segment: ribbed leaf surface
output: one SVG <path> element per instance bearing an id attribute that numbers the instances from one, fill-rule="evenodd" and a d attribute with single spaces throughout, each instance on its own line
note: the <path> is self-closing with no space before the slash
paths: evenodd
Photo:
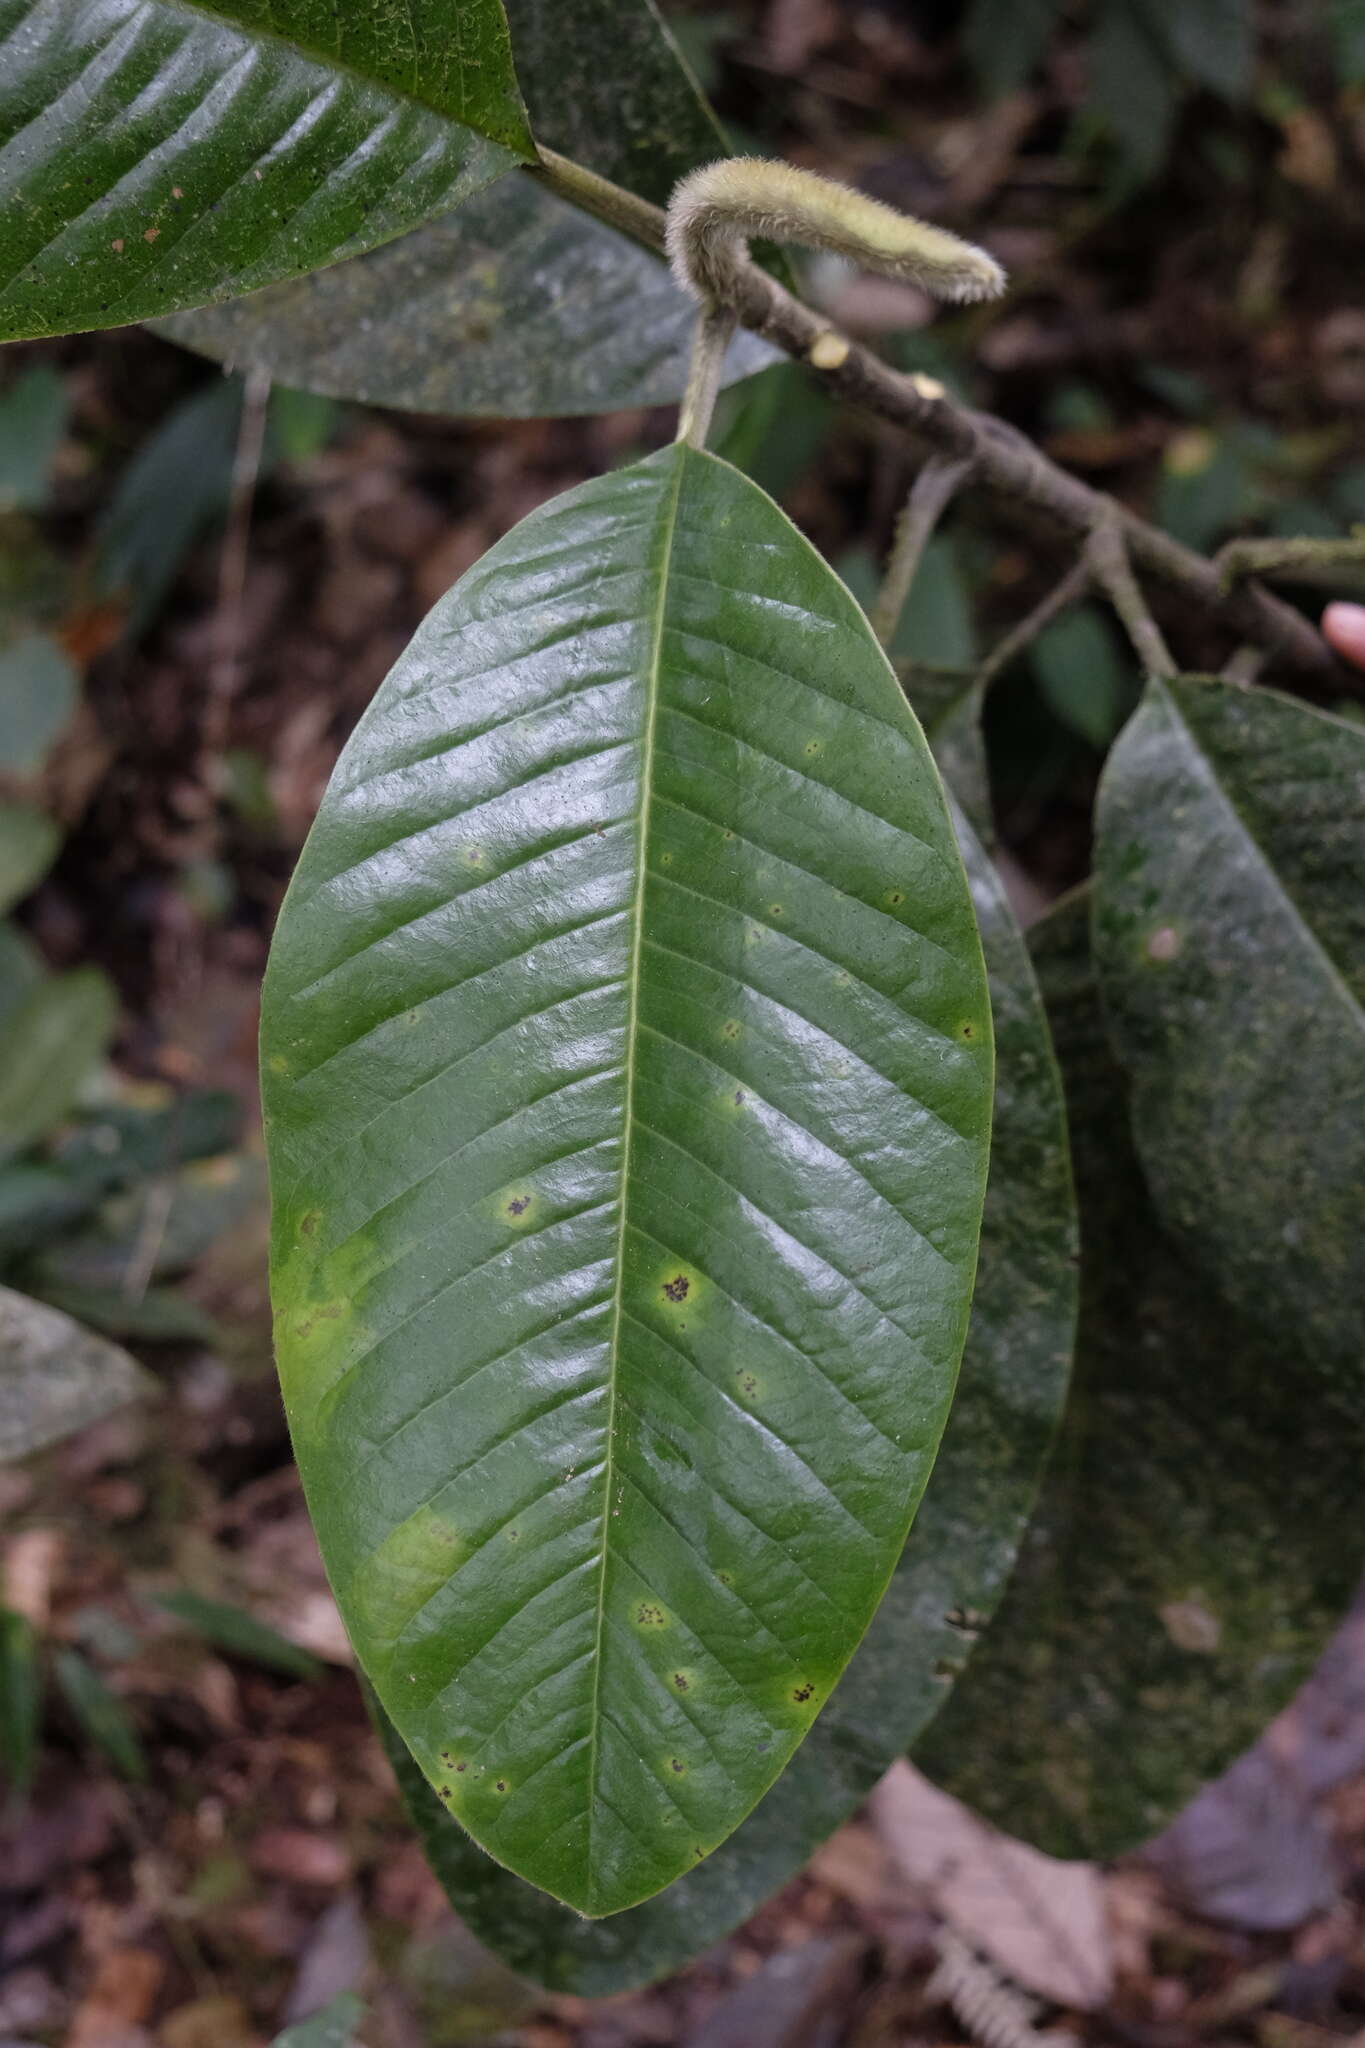
<path id="1" fill-rule="evenodd" d="M 381 1712 L 379 1729 L 429 1860 L 465 1925 L 517 1971 L 556 1990 L 601 1998 L 679 1967 L 726 1935 L 799 1870 L 814 1849 L 843 1822 L 938 1711 L 1005 1589 L 1065 1397 L 1076 1308 L 1076 1224 L 1061 1086 L 1026 948 L 998 878 L 960 811 L 957 826 L 988 970 L 997 1056 L 991 1163 L 971 1321 L 954 1403 L 929 1486 L 885 1596 L 834 1696 L 782 1778 L 716 1854 L 661 1895 L 603 1922 L 586 1922 L 495 1865 L 449 1818 Z"/>
<path id="2" fill-rule="evenodd" d="M 496 1858 L 585 1913 L 615 1912 L 655 1892 L 724 1839 L 776 1776 L 826 1700 L 892 1570 L 940 1435 L 966 1325 L 985 1174 L 991 1086 L 990 1016 L 971 904 L 936 771 L 854 601 L 767 498 L 718 459 L 677 448 L 571 494 L 523 522 L 431 614 L 345 752 L 283 912 L 268 982 L 264 1040 L 279 1358 L 298 1454 L 337 1594 L 380 1698 L 448 1806 Z"/>
<path id="3" fill-rule="evenodd" d="M 517 93 L 500 0 L 418 0 L 398 11 L 373 0 L 343 7 L 301 0 L 276 8 L 244 0 L 209 10 L 168 0 L 0 0 L 0 339 L 120 324 L 242 292 L 369 248 L 458 204 L 532 148 Z"/>
<path id="4" fill-rule="evenodd" d="M 1365 1210 L 1365 730 L 1275 693 L 1198 678 L 1153 682 L 1105 768 L 1097 816 L 1095 947 L 1106 1016 L 1132 1089 L 1134 1138 L 1161 1217 L 1233 1303 L 1258 1320 L 1269 1316 L 1306 1371 L 1325 1372 L 1358 1413 L 1365 1409 L 1365 1308 L 1360 1249 Z"/>

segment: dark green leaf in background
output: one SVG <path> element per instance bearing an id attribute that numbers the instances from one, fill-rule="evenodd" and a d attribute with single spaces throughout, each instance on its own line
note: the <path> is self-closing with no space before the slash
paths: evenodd
<path id="1" fill-rule="evenodd" d="M 1176 70 L 1192 83 L 1204 85 L 1233 102 L 1246 99 L 1253 81 L 1256 29 L 1255 0 L 1175 0 L 1140 0 L 1141 10 L 1155 39 L 1163 43 Z"/>
<path id="2" fill-rule="evenodd" d="M 0 1287 L 0 1463 L 13 1461 L 103 1418 L 147 1391 L 151 1383 L 135 1362 L 117 1347 L 79 1327 L 67 1315 L 5 1287 Z"/>
<path id="3" fill-rule="evenodd" d="M 28 1619 L 16 1611 L 0 1605 L 0 1754 L 5 1790 L 22 1798 L 32 1781 L 38 1739 L 42 1686 L 37 1637 Z"/>
<path id="4" fill-rule="evenodd" d="M 1158 1213 L 1231 1301 L 1278 1335 L 1306 1387 L 1327 1377 L 1359 1412 L 1365 1412 L 1365 846 L 1365 729 L 1275 693 L 1189 678 L 1152 684 L 1108 761 L 1097 807 L 1095 951 L 1109 1024 L 1132 1091 L 1135 1140 Z"/>
<path id="5" fill-rule="evenodd" d="M 31 805 L 0 801 L 0 912 L 6 911 L 28 894 L 48 869 L 60 846 L 60 833 L 55 821 Z"/>
<path id="6" fill-rule="evenodd" d="M 339 9 L 318 0 L 292 0 L 284 10 L 242 0 L 211 13 L 170 0 L 0 0 L 0 335 L 6 338 L 116 325 L 243 292 L 371 247 L 450 209 L 532 150 L 515 87 L 500 0 L 417 0 L 399 14 L 373 0 Z"/>
<path id="7" fill-rule="evenodd" d="M 35 364 L 16 377 L 0 396 L 0 512 L 44 510 L 50 499 L 53 466 L 65 432 L 69 406 L 65 383 L 60 373 L 48 364 Z"/>
<path id="8" fill-rule="evenodd" d="M 517 1970 L 556 1989 L 602 1997 L 677 1967 L 730 1931 L 797 1871 L 817 1846 L 850 1814 L 936 1711 L 1005 1586 L 1066 1387 L 1075 1303 L 1075 1224 L 1060 1086 L 1026 952 L 997 879 L 969 828 L 958 826 L 990 976 L 998 1049 L 991 1167 L 972 1320 L 952 1413 L 927 1492 L 891 1585 L 834 1697 L 782 1777 L 744 1824 L 707 1862 L 656 1899 L 601 1923 L 586 1923 L 494 1864 L 447 1816 L 381 1712 L 379 1728 L 430 1860 L 470 1929 Z"/>
<path id="9" fill-rule="evenodd" d="M 938 1441 L 965 1331 L 984 1179 L 992 1059 L 984 972 L 960 859 L 929 752 L 855 603 L 769 499 L 717 458 L 676 447 L 569 494 L 525 520 L 436 608 L 374 702 L 344 755 L 282 911 L 266 988 L 263 1035 L 278 1355 L 300 1463 L 341 1607 L 381 1699 L 454 1812 L 498 1857 L 578 1908 L 606 1914 L 648 1897 L 717 1846 L 779 1773 L 819 1712 L 883 1590 Z"/>
<path id="10" fill-rule="evenodd" d="M 183 1588 L 159 1596 L 156 1604 L 225 1652 L 288 1676 L 305 1679 L 317 1677 L 323 1668 L 313 1656 L 244 1609 L 229 1602 L 207 1598 Z"/>
<path id="11" fill-rule="evenodd" d="M 1044 701 L 1067 728 L 1099 750 L 1107 748 L 1135 703 L 1139 686 L 1132 659 L 1122 657 L 1110 619 L 1095 606 L 1083 606 L 1061 616 L 1039 635 L 1028 653 Z"/>
<path id="12" fill-rule="evenodd" d="M 46 973 L 43 961 L 27 935 L 9 920 L 0 920 L 0 1024 Z"/>
<path id="13" fill-rule="evenodd" d="M 29 632 L 0 649 L 0 769 L 23 776 L 37 772 L 71 718 L 77 702 L 79 683 L 77 671 L 58 642 L 45 633 Z"/>
<path id="14" fill-rule="evenodd" d="M 971 670 L 937 669 L 908 662 L 896 662 L 897 673 L 908 700 L 921 723 L 943 777 L 965 811 L 975 833 L 988 844 L 994 835 L 988 769 L 982 723 L 984 689 Z"/>
<path id="15" fill-rule="evenodd" d="M 973 71 L 988 93 L 995 96 L 1020 88 L 1041 59 L 1062 12 L 1061 0 L 971 0 L 963 32 L 963 45 Z"/>
<path id="16" fill-rule="evenodd" d="M 699 165 L 730 153 L 728 141 L 652 0 L 505 0 L 517 73 L 537 141 L 662 207 L 677 180 Z"/>
<path id="17" fill-rule="evenodd" d="M 105 1755 L 123 1777 L 137 1784 L 145 1781 L 148 1774 L 147 1761 L 134 1724 L 122 1701 L 88 1660 L 77 1651 L 65 1647 L 57 1652 L 53 1665 L 55 1679 L 67 1705 L 85 1737 Z"/>
<path id="18" fill-rule="evenodd" d="M 117 998 L 107 978 L 97 968 L 83 968 L 41 980 L 0 1021 L 0 1161 L 13 1156 L 52 1131 L 69 1112 L 90 1072 L 109 1044 L 117 1017 Z"/>
<path id="19" fill-rule="evenodd" d="M 1165 159 L 1179 100 L 1179 85 L 1161 41 L 1153 32 L 1143 0 L 1105 0 L 1086 47 L 1088 82 L 1087 107 L 1117 142 L 1126 171 L 1138 180 L 1153 176 Z"/>
<path id="20" fill-rule="evenodd" d="M 1083 893 L 1059 906 L 1030 936 L 1066 1083 L 1082 1227 L 1082 1304 L 1074 1389 L 1059 1446 L 1003 1607 L 917 1754 L 915 1761 L 990 1820 L 1060 1856 L 1108 1857 L 1150 1836 L 1261 1732 L 1309 1672 L 1351 1600 L 1365 1543 L 1360 1436 L 1316 1402 L 1292 1367 L 1302 1340 L 1288 1324 L 1243 1324 L 1185 1262 L 1157 1224 L 1132 1147 L 1124 1088 L 1105 1033 L 1089 952 L 1089 905 Z"/>
<path id="21" fill-rule="evenodd" d="M 554 416 L 672 402 L 683 388 L 696 309 L 656 257 L 525 178 L 507 178 L 461 210 L 358 260 L 235 301 L 158 323 L 158 332 L 229 365 L 264 370 L 279 380 L 352 400 L 462 416 Z M 741 334 L 727 357 L 729 377 L 746 375 L 773 360 L 767 345 Z"/>

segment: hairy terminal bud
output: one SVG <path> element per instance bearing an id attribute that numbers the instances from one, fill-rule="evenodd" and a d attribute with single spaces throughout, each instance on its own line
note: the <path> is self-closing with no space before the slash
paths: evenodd
<path id="1" fill-rule="evenodd" d="M 880 274 L 913 282 L 940 299 L 963 302 L 994 298 L 1004 289 L 1005 273 L 993 257 L 975 245 L 822 176 L 776 161 L 737 157 L 700 168 L 677 184 L 668 209 L 666 249 L 678 282 L 701 301 L 724 301 L 732 297 L 750 236 L 826 249 Z"/>

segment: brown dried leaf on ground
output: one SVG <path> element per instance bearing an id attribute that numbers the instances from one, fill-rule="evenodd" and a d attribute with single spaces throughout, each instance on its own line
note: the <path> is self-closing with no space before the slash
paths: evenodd
<path id="1" fill-rule="evenodd" d="M 1088 2012 L 1105 2004 L 1112 1991 L 1113 1967 L 1100 1874 L 1095 1865 L 1051 1858 L 995 1830 L 902 1762 L 895 1764 L 871 1797 L 869 1812 L 903 1878 L 920 1889 L 945 1920 L 1019 1984 L 1060 2005 Z"/>

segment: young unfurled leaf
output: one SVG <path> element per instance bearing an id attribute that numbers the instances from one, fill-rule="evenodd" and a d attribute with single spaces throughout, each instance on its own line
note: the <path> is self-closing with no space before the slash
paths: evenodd
<path id="1" fill-rule="evenodd" d="M 258 0 L 227 0 L 213 12 L 172 0 L 0 0 L 0 338 L 118 325 L 245 291 L 367 249 L 451 208 L 533 150 L 516 88 L 500 0 L 413 0 L 401 13 L 296 0 L 284 18 Z"/>
<path id="2" fill-rule="evenodd" d="M 1362 1294 L 1361 1241 L 1365 1209 L 1365 728 L 1276 694 L 1197 678 L 1149 683 L 1144 701 L 1113 752 L 1102 783 L 1097 815 L 1095 946 L 1106 1016 L 1131 1087 L 1135 1142 L 1160 1216 L 1232 1302 L 1258 1324 L 1274 1326 L 1305 1374 L 1328 1379 L 1359 1413 L 1365 1411 L 1365 1299 Z"/>
<path id="3" fill-rule="evenodd" d="M 496 1865 L 449 1817 L 380 1710 L 380 1732 L 429 1859 L 465 1924 L 519 1973 L 558 1990 L 599 1998 L 648 1980 L 708 1949 L 795 1874 L 811 1853 L 859 1805 L 890 1763 L 919 1736 L 945 1698 L 1006 1585 L 1065 1394 L 1075 1311 L 1075 1218 L 1060 1084 L 1025 946 L 999 882 L 971 831 L 959 821 L 959 835 L 989 972 L 997 1054 L 992 1154 L 971 1323 L 952 1411 L 930 1483 L 889 1588 L 833 1698 L 778 1783 L 715 1855 L 660 1895 L 602 1924 L 584 1921 Z"/>
<path id="4" fill-rule="evenodd" d="M 784 1766 L 823 1705 L 886 1586 L 942 1429 L 968 1316 L 992 1097 L 990 1022 L 979 943 L 951 823 L 925 743 L 854 601 L 768 498 L 718 459 L 679 446 L 572 493 L 524 521 L 434 610 L 344 753 L 282 913 L 267 984 L 263 1032 L 278 1353 L 297 1451 L 335 1589 L 378 1696 L 449 1808 L 496 1858 L 583 1912 L 614 1913 L 660 1889 L 728 1836 Z"/>

